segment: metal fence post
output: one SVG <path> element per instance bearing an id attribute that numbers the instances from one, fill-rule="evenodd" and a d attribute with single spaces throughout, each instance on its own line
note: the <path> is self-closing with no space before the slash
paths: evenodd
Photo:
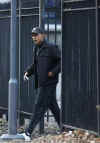
<path id="1" fill-rule="evenodd" d="M 8 134 L 16 134 L 17 131 L 16 130 L 17 121 L 16 118 L 17 118 L 16 113 L 16 99 L 18 92 L 18 82 L 16 78 L 16 0 L 12 0 L 11 3 L 11 41 L 10 56 L 10 73 L 9 88 L 9 110 L 8 125 Z"/>
<path id="2" fill-rule="evenodd" d="M 97 105 L 99 105 L 100 104 L 99 101 L 99 66 L 98 68 L 99 64 L 98 61 L 99 60 L 98 53 L 99 51 L 98 50 L 99 46 L 98 48 L 99 44 L 98 46 L 98 39 L 99 41 L 98 36 L 99 36 L 98 31 L 98 0 L 95 1 L 96 9 L 96 61 L 97 75 Z M 100 134 L 100 122 L 99 124 L 100 120 L 99 122 L 100 118 L 100 112 L 99 114 L 100 111 L 97 110 L 97 121 L 98 119 L 97 124 L 98 134 Z"/>

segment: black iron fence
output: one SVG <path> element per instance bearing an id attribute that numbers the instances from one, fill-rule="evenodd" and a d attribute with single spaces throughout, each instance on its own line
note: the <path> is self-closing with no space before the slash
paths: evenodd
<path id="1" fill-rule="evenodd" d="M 63 13 L 62 37 L 62 100 L 63 122 L 64 124 L 92 130 L 99 132 L 99 124 L 100 120 L 99 113 L 96 108 L 96 105 L 100 103 L 99 94 L 99 68 L 99 38 L 98 36 L 100 31 L 98 26 L 99 24 L 99 1 L 93 0 L 72 0 L 74 1 L 68 0 L 64 0 L 62 13 Z"/>
<path id="2" fill-rule="evenodd" d="M 17 54 L 16 52 L 17 58 L 17 77 L 19 82 L 19 86 L 18 105 L 18 110 L 20 110 L 24 113 L 31 113 L 32 111 L 32 107 L 34 103 L 34 96 L 35 96 L 32 91 L 34 87 L 32 81 L 29 82 L 29 90 L 28 88 L 28 84 L 26 83 L 24 83 L 23 78 L 24 71 L 28 64 L 30 64 L 32 61 L 32 49 L 33 47 L 31 35 L 31 30 L 33 26 L 37 26 L 39 22 L 39 5 L 38 0 L 33 2 L 32 1 L 28 1 L 28 3 L 24 0 L 20 1 L 17 1 L 17 11 L 16 9 L 17 15 L 17 40 Z M 0 109 L 1 109 L 4 111 L 2 112 L 7 111 L 8 105 L 8 91 L 9 71 L 9 66 L 10 55 L 9 50 L 10 52 L 10 20 L 11 16 L 10 3 L 8 4 L 1 4 L 0 7 L 2 7 L 2 10 L 0 10 L 0 53 L 0 63 L 1 67 L 0 82 L 0 91 L 1 99 L 3 100 L 0 100 Z M 29 95 L 30 97 L 27 96 Z"/>

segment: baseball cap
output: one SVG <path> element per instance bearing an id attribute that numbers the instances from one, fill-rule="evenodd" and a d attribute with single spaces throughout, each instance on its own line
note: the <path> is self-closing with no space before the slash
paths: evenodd
<path id="1" fill-rule="evenodd" d="M 35 35 L 40 34 L 44 34 L 44 30 L 42 28 L 38 27 L 33 27 L 32 32 L 32 34 L 37 34 Z"/>

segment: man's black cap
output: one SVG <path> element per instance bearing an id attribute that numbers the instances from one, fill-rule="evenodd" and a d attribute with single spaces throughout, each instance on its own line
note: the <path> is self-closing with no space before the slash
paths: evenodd
<path id="1" fill-rule="evenodd" d="M 45 33 L 43 29 L 39 27 L 34 27 L 32 30 L 32 34 L 44 34 Z"/>

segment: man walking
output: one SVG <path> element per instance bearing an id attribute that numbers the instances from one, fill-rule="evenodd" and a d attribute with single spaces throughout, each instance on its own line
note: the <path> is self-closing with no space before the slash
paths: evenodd
<path id="1" fill-rule="evenodd" d="M 32 118 L 28 127 L 23 135 L 26 141 L 30 141 L 30 138 L 33 131 L 36 126 L 44 116 L 45 112 L 49 109 L 51 110 L 59 126 L 60 126 L 60 111 L 59 107 L 57 103 L 56 96 L 56 87 L 58 80 L 58 75 L 60 71 L 61 67 L 61 55 L 57 45 L 52 44 L 48 43 L 45 39 L 45 35 L 44 31 L 40 28 L 38 27 L 36 27 L 32 29 L 32 40 L 34 41 L 35 47 L 33 50 L 33 55 L 34 53 L 33 60 L 33 64 L 27 68 L 24 75 L 24 79 L 26 79 L 26 80 L 33 74 L 35 78 L 35 88 L 38 88 L 38 98 L 37 102 L 35 106 L 35 110 L 32 116 Z"/>

